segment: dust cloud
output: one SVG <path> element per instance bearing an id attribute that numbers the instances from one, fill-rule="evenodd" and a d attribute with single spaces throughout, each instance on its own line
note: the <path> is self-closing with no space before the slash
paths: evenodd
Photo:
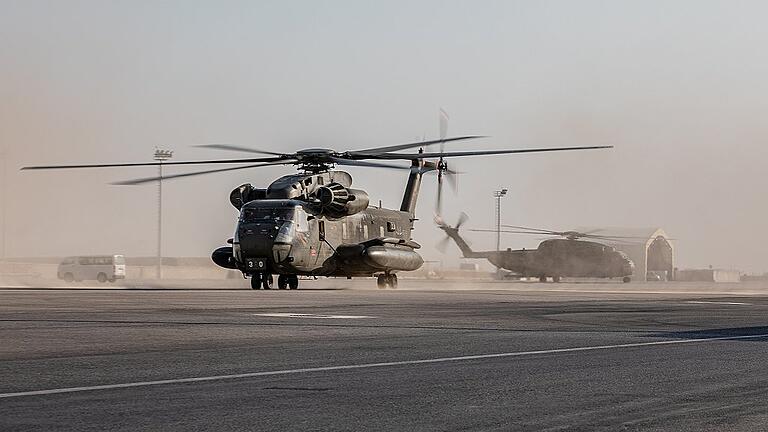
<path id="1" fill-rule="evenodd" d="M 3 5 L 0 20 L 0 184 L 4 285 L 38 276 L 53 282 L 58 261 L 69 255 L 123 254 L 132 259 L 150 259 L 156 255 L 158 198 L 156 185 L 131 187 L 110 185 L 116 181 L 155 175 L 154 167 L 22 172 L 25 165 L 150 161 L 155 148 L 174 149 L 174 160 L 213 159 L 250 156 L 193 147 L 200 144 L 225 143 L 284 153 L 317 146 L 349 150 L 437 137 L 439 107 L 450 113 L 449 135 L 480 134 L 490 138 L 447 146 L 451 150 L 597 145 L 614 145 L 614 150 L 451 159 L 448 166 L 461 172 L 456 193 L 446 192 L 443 214 L 451 224 L 463 210 L 471 217 L 467 226 L 490 228 L 494 220 L 493 189 L 509 188 L 501 209 L 504 223 L 558 229 L 586 226 L 661 227 L 675 239 L 676 266 L 733 268 L 752 273 L 767 272 L 768 204 L 764 197 L 768 58 L 763 53 L 768 34 L 764 21 L 768 8 L 765 2 L 684 1 L 606 2 L 442 2 L 322 3 L 246 2 L 225 8 L 214 2 L 149 4 L 97 2 L 11 2 Z M 295 168 L 285 165 L 164 182 L 163 256 L 205 259 L 232 235 L 237 212 L 228 202 L 229 191 L 246 181 L 262 188 Z M 451 245 L 444 255 L 434 247 L 444 234 L 432 224 L 436 191 L 435 176 L 425 177 L 414 236 L 425 258 L 457 267 L 459 250 Z M 350 168 L 356 187 L 367 190 L 373 201 L 398 208 L 406 179 L 401 172 Z M 210 265 L 199 264 L 202 273 L 226 286 L 245 283 Z M 475 249 L 494 249 L 493 234 L 467 233 Z M 535 237 L 503 237 L 501 247 L 536 247 Z M 192 171 L 188 168 L 167 168 L 168 173 Z"/>

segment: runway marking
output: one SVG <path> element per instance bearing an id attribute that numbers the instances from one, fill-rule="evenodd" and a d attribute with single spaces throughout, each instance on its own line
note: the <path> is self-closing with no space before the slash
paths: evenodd
<path id="1" fill-rule="evenodd" d="M 765 291 L 656 291 L 634 290 L 630 289 L 624 290 L 607 290 L 585 289 L 581 290 L 573 289 L 547 289 L 521 288 L 513 287 L 511 288 L 504 288 L 503 293 L 532 292 L 570 293 L 577 294 L 650 294 L 654 295 L 658 294 L 665 295 L 703 295 L 740 297 L 747 296 L 752 296 L 765 297 Z M 470 290 L 454 290 L 457 291 L 472 291 Z M 493 291 L 502 291 L 500 289 Z"/>
<path id="2" fill-rule="evenodd" d="M 703 301 L 688 301 L 685 303 L 692 304 L 704 304 L 725 305 L 752 305 L 751 303 L 739 302 L 725 302 Z"/>
<path id="3" fill-rule="evenodd" d="M 298 318 L 321 319 L 363 319 L 376 318 L 371 316 L 353 315 L 328 315 L 316 314 L 294 313 L 262 313 L 258 314 L 254 314 L 252 315 L 265 317 L 288 318 Z"/>
<path id="4" fill-rule="evenodd" d="M 249 378 L 323 372 L 401 366 L 442 363 L 501 358 L 510 358 L 549 354 L 580 352 L 652 346 L 674 345 L 748 339 L 768 338 L 768 334 L 752 335 L 730 336 L 707 338 L 674 340 L 580 347 L 530 351 L 458 356 L 427 359 L 357 364 L 269 371 L 224 375 L 172 379 L 100 385 L 51 389 L 0 394 L 0 399 L 15 398 L 19 397 L 70 393 L 164 385 L 205 382 Z"/>

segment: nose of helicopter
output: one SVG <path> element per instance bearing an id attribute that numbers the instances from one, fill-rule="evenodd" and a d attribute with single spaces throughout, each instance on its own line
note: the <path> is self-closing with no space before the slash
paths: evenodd
<path id="1" fill-rule="evenodd" d="M 635 267 L 634 263 L 629 259 L 625 258 L 623 265 L 623 269 L 625 274 L 630 275 L 634 273 Z"/>
<path id="2" fill-rule="evenodd" d="M 238 226 L 238 238 L 241 252 L 244 257 L 261 257 L 266 258 L 271 257 L 277 230 L 272 224 L 249 223 Z"/>
<path id="3" fill-rule="evenodd" d="M 265 258 L 274 265 L 279 265 L 288 259 L 292 246 L 292 238 L 281 237 L 280 227 L 270 223 L 249 223 L 238 226 L 238 237 L 240 254 L 243 260 L 250 258 Z"/>

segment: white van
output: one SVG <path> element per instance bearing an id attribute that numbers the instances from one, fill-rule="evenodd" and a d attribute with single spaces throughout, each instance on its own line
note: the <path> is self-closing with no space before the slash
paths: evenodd
<path id="1" fill-rule="evenodd" d="M 69 283 L 76 281 L 92 280 L 96 280 L 101 283 L 110 282 L 114 282 L 118 279 L 124 279 L 126 275 L 126 270 L 125 259 L 123 255 L 106 255 L 104 256 L 85 256 L 67 257 L 59 264 L 57 274 L 58 278 Z"/>

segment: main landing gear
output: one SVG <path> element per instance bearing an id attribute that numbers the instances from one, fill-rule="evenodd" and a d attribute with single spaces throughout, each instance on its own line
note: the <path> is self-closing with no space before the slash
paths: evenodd
<path id="1" fill-rule="evenodd" d="M 299 283 L 297 275 L 278 275 L 278 288 L 282 290 L 288 289 L 295 290 L 298 288 L 298 283 Z"/>
<path id="2" fill-rule="evenodd" d="M 398 280 L 396 274 L 382 274 L 377 277 L 377 285 L 379 289 L 384 289 L 389 288 L 396 289 L 398 285 Z"/>
<path id="3" fill-rule="evenodd" d="M 552 276 L 552 282 L 557 283 L 558 283 L 561 281 L 561 277 L 559 276 Z M 540 282 L 547 282 L 547 276 L 540 276 L 539 279 Z"/>
<path id="4" fill-rule="evenodd" d="M 260 273 L 254 273 L 251 278 L 251 288 L 255 290 L 262 289 L 268 290 L 273 289 L 274 281 L 272 274 Z M 294 290 L 298 289 L 299 282 L 297 275 L 278 275 L 277 282 L 278 288 L 282 290 L 289 289 Z"/>

